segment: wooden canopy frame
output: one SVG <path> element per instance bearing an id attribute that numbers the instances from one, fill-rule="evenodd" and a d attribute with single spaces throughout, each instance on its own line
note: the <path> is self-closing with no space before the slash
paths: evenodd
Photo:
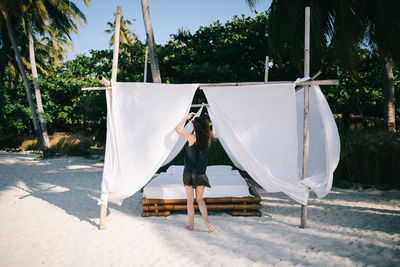
<path id="1" fill-rule="evenodd" d="M 313 80 L 321 73 L 319 72 L 308 80 L 296 83 L 297 86 L 304 86 L 304 105 L 303 148 L 302 180 L 303 179 L 308 176 L 309 172 L 309 87 L 315 85 L 339 85 L 339 80 Z M 112 90 L 111 83 L 117 81 L 118 56 L 119 50 L 120 29 L 121 13 L 121 7 L 117 5 L 117 9 L 115 23 L 115 33 L 113 49 L 112 75 L 111 82 L 99 75 L 98 79 L 105 87 L 98 87 L 82 88 L 82 90 Z M 310 73 L 310 7 L 305 7 L 305 28 L 304 51 L 304 77 L 309 77 Z M 268 82 L 268 66 L 269 58 L 267 55 L 266 60 L 265 78 L 263 82 L 247 82 L 225 83 L 201 83 L 198 87 L 229 86 L 241 86 L 262 84 L 287 83 L 293 83 L 291 82 Z M 100 208 L 100 222 L 99 229 L 102 230 L 106 228 L 106 217 L 107 205 L 102 204 Z M 301 217 L 300 228 L 307 228 L 307 205 L 301 205 Z"/>

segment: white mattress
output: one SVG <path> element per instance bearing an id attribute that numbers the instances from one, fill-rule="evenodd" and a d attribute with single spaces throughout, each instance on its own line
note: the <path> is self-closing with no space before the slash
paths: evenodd
<path id="1" fill-rule="evenodd" d="M 242 177 L 237 170 L 232 170 L 232 166 L 220 165 L 216 165 L 214 166 L 208 166 L 206 173 L 210 181 L 211 188 L 205 187 L 204 196 L 205 198 L 216 197 L 245 197 L 250 196 L 247 183 Z M 169 167 L 167 171 L 161 173 L 153 178 L 144 188 L 143 194 L 145 198 L 168 199 L 185 199 L 186 197 L 185 189 L 183 183 L 183 166 L 178 166 L 174 165 Z"/>

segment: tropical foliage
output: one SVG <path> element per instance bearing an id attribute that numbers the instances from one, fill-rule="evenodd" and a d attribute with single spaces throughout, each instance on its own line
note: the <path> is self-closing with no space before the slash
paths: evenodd
<path id="1" fill-rule="evenodd" d="M 59 1 L 45 0 L 21 1 L 13 1 L 5 0 L 0 3 L 0 10 L 5 22 L 9 38 L 13 48 L 15 57 L 23 82 L 31 113 L 34 129 L 36 134 L 44 156 L 53 154 L 49 148 L 50 144 L 48 136 L 46 121 L 41 96 L 36 63 L 34 41 L 34 30 L 42 34 L 47 22 L 54 24 L 53 28 L 59 28 L 65 35 L 69 37 L 70 30 L 77 31 L 75 20 L 82 24 L 81 19 L 85 21 L 85 16 L 73 2 L 68 0 Z M 16 38 L 12 21 L 14 17 L 16 25 L 22 25 L 28 38 L 28 42 L 30 61 L 30 68 L 32 72 L 33 83 L 35 88 L 36 106 L 33 101 L 32 93 L 26 73 L 24 64 Z M 56 60 L 59 56 L 53 55 L 55 66 L 58 61 Z M 87 5 L 91 0 L 84 0 Z M 53 40 L 53 48 L 54 46 L 55 40 Z"/>
<path id="2" fill-rule="evenodd" d="M 218 21 L 206 27 L 202 27 L 194 33 L 180 31 L 172 36 L 167 44 L 156 47 L 160 60 L 160 68 L 166 83 L 250 81 L 260 81 L 264 80 L 265 54 L 275 59 L 274 52 L 270 47 L 268 14 L 259 14 L 253 18 L 247 17 L 235 17 L 223 25 Z M 111 78 L 112 50 L 91 50 L 89 56 L 80 55 L 75 59 L 67 62 L 55 69 L 51 67 L 54 61 L 48 53 L 46 58 L 38 42 L 38 62 L 47 73 L 41 72 L 40 82 L 43 100 L 50 131 L 81 130 L 96 131 L 105 126 L 105 106 L 102 92 L 81 92 L 81 87 L 100 86 L 95 78 L 98 74 Z M 350 70 L 327 60 L 319 65 L 323 71 L 322 78 L 338 78 L 341 85 L 323 88 L 334 113 L 357 114 L 367 118 L 383 118 L 383 109 L 384 99 L 381 88 L 381 71 L 377 53 L 367 48 L 359 48 L 355 51 L 357 55 L 354 68 Z M 12 57 L 6 56 L 10 50 L 8 38 L 2 38 L 3 45 L 0 49 L 3 55 L 1 63 L 3 76 L 0 89 L 2 96 L 0 131 L 5 134 L 14 132 L 29 133 L 31 128 L 27 115 L 26 102 L 23 98 L 22 87 L 19 76 L 11 66 L 15 65 Z M 118 81 L 142 81 L 145 49 L 145 44 L 138 40 L 131 45 L 121 44 L 118 77 Z M 293 80 L 301 76 L 297 68 L 290 64 L 275 61 L 269 71 L 269 80 Z M 394 68 L 395 76 L 396 91 L 399 83 L 398 69 Z M 26 38 L 21 30 L 19 35 L 22 40 Z M 197 101 L 202 101 L 200 94 Z M 326 54 L 331 52 L 326 48 Z M 152 79 L 149 73 L 148 80 Z"/>
<path id="3" fill-rule="evenodd" d="M 350 67 L 334 58 L 336 47 L 332 47 L 329 42 L 321 42 L 320 46 L 312 51 L 312 73 L 322 69 L 321 79 L 339 78 L 340 82 L 339 86 L 324 87 L 323 90 L 334 113 L 342 115 L 338 120 L 341 131 L 342 147 L 342 158 L 335 177 L 350 179 L 357 182 L 375 183 L 374 175 L 384 175 L 391 176 L 377 182 L 399 186 L 397 182 L 399 175 L 397 156 L 399 150 L 398 135 L 380 131 L 385 128 L 384 117 L 385 99 L 382 88 L 382 69 L 380 53 L 372 46 L 359 45 L 354 48 Z M 302 75 L 303 62 L 302 42 L 297 43 L 293 40 L 282 46 L 286 49 L 277 49 L 272 38 L 271 18 L 269 13 L 261 13 L 253 17 L 238 16 L 224 24 L 217 21 L 206 27 L 201 27 L 194 33 L 182 30 L 172 35 L 170 41 L 156 47 L 163 81 L 167 83 L 248 81 L 264 81 L 265 55 L 273 59 L 269 72 L 269 80 L 294 80 Z M 106 125 L 106 113 L 104 91 L 80 91 L 84 87 L 101 86 L 96 80 L 97 74 L 111 79 L 112 49 L 91 50 L 89 55 L 81 55 L 56 67 L 55 61 L 62 62 L 63 52 L 68 43 L 63 41 L 68 35 L 45 33 L 47 25 L 42 32 L 34 31 L 35 49 L 43 106 L 50 136 L 57 132 L 80 133 L 104 144 Z M 31 121 L 30 111 L 21 77 L 15 59 L 4 19 L 0 23 L 0 97 L 0 145 L 12 147 L 20 144 L 22 139 L 11 137 L 12 143 L 5 141 L 7 136 L 30 135 L 34 132 Z M 133 44 L 124 43 L 120 45 L 118 81 L 143 82 L 143 68 L 145 56 L 146 44 L 137 39 Z M 11 17 L 16 39 L 20 47 L 21 57 L 26 68 L 30 69 L 27 37 L 22 23 L 15 17 Z M 393 56 L 393 81 L 396 96 L 400 94 L 398 60 Z M 225 163 L 229 162 L 219 145 L 215 141 L 213 163 Z M 195 102 L 199 103 L 206 100 L 200 90 L 195 97 Z M 351 161 L 356 158 L 361 162 L 373 162 L 361 167 Z M 50 44 L 55 39 L 58 43 L 53 52 Z M 29 86 L 33 85 L 32 75 L 28 74 Z M 400 106 L 398 99 L 394 99 L 395 105 Z M 362 150 L 364 155 L 355 155 Z M 369 169 L 372 165 L 376 167 L 373 171 Z M 363 143 L 371 144 L 360 148 Z M 151 81 L 151 73 L 146 79 Z M 362 131 L 349 131 L 355 128 Z M 396 111 L 397 121 L 400 113 Z M 375 158 L 366 158 L 376 154 Z"/>
<path id="4" fill-rule="evenodd" d="M 379 59 L 385 103 L 384 108 L 384 115 L 387 127 L 395 131 L 395 106 L 394 102 L 395 90 L 393 71 L 394 62 L 400 62 L 400 49 L 398 45 L 400 28 L 400 2 L 395 0 L 382 1 L 364 0 L 344 0 L 330 1 L 308 0 L 273 0 L 270 7 L 271 47 L 279 60 L 283 63 L 281 55 L 283 51 L 294 51 L 288 59 L 291 64 L 297 65 L 297 69 L 300 69 L 303 43 L 304 37 L 304 21 L 305 7 L 310 5 L 311 13 L 311 48 L 312 54 L 311 73 L 316 73 L 324 62 L 333 63 L 349 71 L 354 71 L 357 66 L 359 56 L 357 52 L 360 46 L 366 46 L 370 50 L 375 52 Z M 250 6 L 254 6 L 254 1 L 248 0 Z"/>

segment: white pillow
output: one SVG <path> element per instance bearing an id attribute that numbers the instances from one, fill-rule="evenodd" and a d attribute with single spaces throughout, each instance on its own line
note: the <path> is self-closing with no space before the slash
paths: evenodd
<path id="1" fill-rule="evenodd" d="M 231 174 L 232 168 L 232 166 L 226 165 L 210 165 L 212 166 L 207 166 L 206 173 L 208 175 L 227 175 Z"/>
<path id="2" fill-rule="evenodd" d="M 176 175 L 183 175 L 184 166 L 180 165 L 171 165 L 166 171 L 167 174 Z"/>

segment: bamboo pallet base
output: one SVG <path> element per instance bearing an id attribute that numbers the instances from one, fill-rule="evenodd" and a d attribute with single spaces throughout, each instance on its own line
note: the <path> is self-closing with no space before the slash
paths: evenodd
<path id="1" fill-rule="evenodd" d="M 210 198 L 206 198 L 204 199 L 207 205 L 207 209 L 211 210 L 232 211 L 232 216 L 262 216 L 260 211 L 261 207 L 260 203 L 261 199 L 260 195 L 255 197 L 244 197 L 238 198 L 232 197 Z M 142 198 L 141 202 L 142 204 L 142 217 L 157 216 L 169 216 L 171 211 L 186 211 L 186 199 L 152 199 Z M 198 210 L 198 206 L 196 200 L 194 206 L 195 210 Z"/>

